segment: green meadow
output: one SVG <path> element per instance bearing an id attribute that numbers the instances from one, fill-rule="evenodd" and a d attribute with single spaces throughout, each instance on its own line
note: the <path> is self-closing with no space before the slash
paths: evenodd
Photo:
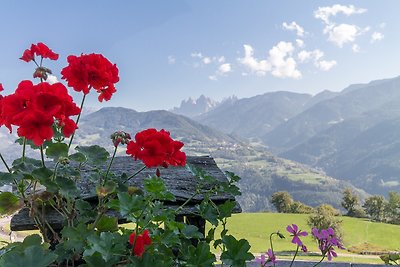
<path id="1" fill-rule="evenodd" d="M 307 224 L 308 215 L 304 214 L 264 213 L 244 213 L 233 215 L 228 221 L 228 231 L 238 239 L 243 238 L 249 241 L 251 248 L 251 252 L 256 254 L 265 252 L 270 246 L 269 239 L 270 233 L 278 231 L 285 235 L 286 239 L 279 239 L 275 234 L 273 240 L 274 250 L 283 256 L 279 258 L 289 258 L 291 253 L 295 251 L 296 247 L 291 241 L 290 235 L 286 230 L 286 226 L 293 223 L 298 225 L 300 229 L 305 231 L 310 232 L 310 228 Z M 335 261 L 374 263 L 381 263 L 380 259 L 374 256 L 370 256 L 360 257 L 356 254 L 351 253 L 346 249 L 351 248 L 355 250 L 373 249 L 375 251 L 400 251 L 400 226 L 373 222 L 363 219 L 344 217 L 339 217 L 342 221 L 343 241 L 346 250 L 336 252 L 346 255 L 342 255 Z M 302 238 L 303 242 L 308 248 L 309 252 L 318 252 L 318 248 L 316 243 L 310 235 Z M 318 257 L 301 257 L 299 258 L 318 260 Z"/>

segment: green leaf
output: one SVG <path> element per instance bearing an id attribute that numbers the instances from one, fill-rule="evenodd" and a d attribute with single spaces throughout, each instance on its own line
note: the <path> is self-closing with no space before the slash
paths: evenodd
<path id="1" fill-rule="evenodd" d="M 203 236 L 199 231 L 199 230 L 196 226 L 192 225 L 186 225 L 185 223 L 185 227 L 181 231 L 184 237 L 188 239 L 194 238 L 199 239 L 203 238 Z"/>
<path id="2" fill-rule="evenodd" d="M 118 233 L 102 232 L 100 236 L 96 235 L 92 235 L 87 238 L 88 246 L 89 248 L 84 251 L 83 255 L 85 260 L 89 258 L 96 253 L 96 252 L 100 254 L 106 265 L 101 266 L 112 266 L 120 260 L 120 256 L 116 255 L 124 255 L 126 250 L 126 241 L 127 243 L 126 237 L 122 236 Z"/>
<path id="3" fill-rule="evenodd" d="M 97 145 L 92 145 L 94 146 L 80 146 L 76 147 L 76 150 L 83 154 L 86 158 L 89 165 L 97 166 L 102 165 L 106 162 L 110 155 L 109 154 L 106 149 Z"/>
<path id="4" fill-rule="evenodd" d="M 4 192 L 0 193 L 0 214 L 11 214 L 19 209 L 23 206 L 23 204 L 18 197 L 13 194 L 9 192 Z"/>
<path id="5" fill-rule="evenodd" d="M 123 217 L 127 216 L 138 211 L 142 210 L 144 205 L 145 205 L 144 197 L 140 195 L 132 195 L 132 196 L 127 193 L 118 193 L 118 200 L 117 207 Z M 114 202 L 113 200 L 112 203 Z M 115 209 L 115 204 L 114 207 Z"/>
<path id="6" fill-rule="evenodd" d="M 111 217 L 104 215 L 99 219 L 99 220 L 96 226 L 97 230 L 101 232 L 113 232 L 118 231 L 118 219 L 115 217 Z"/>
<path id="7" fill-rule="evenodd" d="M 65 250 L 71 250 L 76 253 L 82 253 L 86 244 L 87 237 L 91 234 L 86 224 L 79 224 L 75 227 L 71 227 L 67 226 L 63 228 L 61 232 L 63 240 L 63 242 L 58 246 L 62 246 Z"/>
<path id="8" fill-rule="evenodd" d="M 20 266 L 29 267 L 47 267 L 57 259 L 57 255 L 52 252 L 50 252 L 45 249 L 46 245 L 41 244 L 42 240 L 40 236 L 35 234 L 27 237 L 25 239 L 21 244 L 19 242 L 11 244 L 11 249 L 1 256 L 0 261 L 0 266 L 15 267 L 22 267 Z"/>
<path id="9" fill-rule="evenodd" d="M 79 163 L 83 163 L 87 160 L 84 154 L 83 154 L 79 152 L 73 154 L 68 157 L 71 161 L 74 161 Z"/>
<path id="10" fill-rule="evenodd" d="M 221 255 L 221 259 L 223 263 L 225 263 L 230 266 L 239 267 L 245 267 L 246 265 L 246 261 L 248 261 L 254 259 L 254 256 L 249 252 L 250 248 L 249 242 L 246 240 L 242 239 L 238 240 L 234 237 L 230 235 L 225 235 L 223 238 L 223 243 L 224 243 L 226 247 L 226 251 L 224 251 Z"/>
<path id="11" fill-rule="evenodd" d="M 0 172 L 0 186 L 7 185 L 13 183 L 14 180 L 17 181 L 21 180 L 22 176 L 21 174 L 5 172 Z"/>
<path id="12" fill-rule="evenodd" d="M 217 226 L 218 226 L 218 215 L 219 217 L 218 211 L 209 201 L 205 200 L 203 200 L 198 207 L 199 211 L 201 217 L 210 222 L 212 225 Z"/>
<path id="13" fill-rule="evenodd" d="M 77 197 L 79 195 L 79 191 L 76 186 L 76 183 L 70 179 L 62 176 L 57 176 L 55 180 L 60 189 L 60 193 L 64 196 L 66 197 L 73 198 Z"/>
<path id="14" fill-rule="evenodd" d="M 197 244 L 196 248 L 192 246 L 189 249 L 189 257 L 187 261 L 188 266 L 193 267 L 209 267 L 214 266 L 214 262 L 216 261 L 216 258 L 214 254 L 210 252 L 210 245 L 203 241 Z"/>
<path id="15" fill-rule="evenodd" d="M 42 167 L 42 162 L 39 160 L 27 157 L 24 160 L 21 158 L 14 160 L 12 164 L 13 167 L 12 168 L 13 171 L 18 171 L 24 173 L 31 173 L 34 169 Z"/>
<path id="16" fill-rule="evenodd" d="M 174 195 L 168 191 L 163 180 L 161 178 L 157 177 L 151 177 L 153 178 L 145 179 L 144 181 L 144 185 L 145 191 L 146 191 L 154 198 L 152 199 L 165 200 L 174 201 L 175 199 Z"/>
<path id="17" fill-rule="evenodd" d="M 51 143 L 46 150 L 46 156 L 56 161 L 58 161 L 60 157 L 67 157 L 68 155 L 68 145 L 64 143 Z"/>
<path id="18" fill-rule="evenodd" d="M 233 209 L 234 209 L 236 205 L 237 204 L 233 201 L 227 200 L 229 201 L 226 201 L 222 204 L 218 206 L 219 212 L 219 218 L 220 220 L 224 218 L 231 217 Z"/>

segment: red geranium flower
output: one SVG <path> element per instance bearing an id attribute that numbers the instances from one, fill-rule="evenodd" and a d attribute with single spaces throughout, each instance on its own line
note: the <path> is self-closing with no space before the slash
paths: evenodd
<path id="1" fill-rule="evenodd" d="M 166 168 L 170 165 L 177 166 L 184 166 L 186 163 L 186 157 L 185 153 L 179 150 L 184 146 L 182 142 L 173 140 L 170 136 L 170 132 L 163 130 L 158 131 L 152 128 L 140 132 L 135 135 L 135 141 L 131 140 L 128 144 L 126 153 L 135 158 L 135 160 L 140 159 L 148 167 L 153 167 L 162 166 Z"/>
<path id="2" fill-rule="evenodd" d="M 19 136 L 23 136 L 30 140 L 34 141 L 35 145 L 42 145 L 45 140 L 49 140 L 53 135 L 52 125 L 56 122 L 62 129 L 64 136 L 68 137 L 74 132 L 77 127 L 75 123 L 69 117 L 79 114 L 80 110 L 73 101 L 72 97 L 68 93 L 66 87 L 60 83 L 51 84 L 44 82 L 35 85 L 30 81 L 22 81 L 18 86 L 14 94 L 4 97 L 1 102 L 2 108 L 1 117 L 6 125 L 11 130 L 11 125 L 19 126 L 17 132 Z"/>
<path id="3" fill-rule="evenodd" d="M 30 49 L 26 49 L 23 54 L 23 55 L 20 59 L 27 62 L 34 60 L 34 56 L 40 56 L 43 58 L 48 58 L 52 60 L 57 60 L 59 57 L 59 55 L 55 53 L 47 46 L 43 43 L 40 42 L 36 44 L 32 44 Z"/>
<path id="4" fill-rule="evenodd" d="M 136 235 L 136 233 L 132 232 L 129 238 L 129 243 L 133 246 L 133 252 L 135 256 L 141 257 L 143 254 L 145 250 L 145 246 L 147 246 L 151 244 L 151 239 L 149 235 L 149 231 L 147 230 L 143 230 L 145 231 L 141 234 L 136 236 Z M 136 241 L 135 238 L 135 236 L 136 237 Z"/>
<path id="5" fill-rule="evenodd" d="M 78 92 L 82 91 L 85 95 L 89 93 L 90 89 L 93 88 L 100 94 L 98 98 L 101 103 L 104 100 L 108 101 L 116 90 L 114 84 L 119 81 L 118 68 L 102 55 L 100 54 L 83 54 L 80 56 L 68 56 L 67 61 L 70 64 L 61 71 L 62 79 L 66 80 L 69 86 Z"/>

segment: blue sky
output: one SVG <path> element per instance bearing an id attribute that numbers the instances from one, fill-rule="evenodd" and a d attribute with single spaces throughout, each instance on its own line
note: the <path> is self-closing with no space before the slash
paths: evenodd
<path id="1" fill-rule="evenodd" d="M 230 0 L 220 1 L 149 0 L 145 1 L 2 1 L 0 32 L 0 81 L 6 89 L 5 94 L 13 92 L 20 80 L 30 78 L 34 65 L 17 60 L 31 43 L 44 42 L 61 56 L 57 62 L 50 61 L 45 64 L 60 78 L 59 72 L 66 64 L 66 57 L 71 54 L 90 53 L 102 53 L 120 68 L 120 81 L 117 85 L 117 92 L 109 102 L 99 105 L 94 94 L 88 101 L 90 106 L 123 106 L 142 111 L 157 109 L 168 109 L 178 105 L 182 99 L 204 94 L 218 100 L 233 95 L 243 98 L 274 91 L 284 90 L 314 94 L 324 90 L 338 91 L 353 83 L 363 83 L 378 79 L 400 76 L 400 15 L 400 1 L 240 1 Z"/>

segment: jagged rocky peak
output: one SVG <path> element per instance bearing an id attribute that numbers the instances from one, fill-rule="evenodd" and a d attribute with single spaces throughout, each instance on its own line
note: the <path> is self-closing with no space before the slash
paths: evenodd
<path id="1" fill-rule="evenodd" d="M 191 97 L 187 99 L 182 101 L 179 107 L 174 107 L 171 111 L 177 114 L 186 115 L 184 116 L 193 117 L 205 113 L 213 109 L 221 103 L 210 98 L 203 95 L 202 95 L 195 99 Z"/>

